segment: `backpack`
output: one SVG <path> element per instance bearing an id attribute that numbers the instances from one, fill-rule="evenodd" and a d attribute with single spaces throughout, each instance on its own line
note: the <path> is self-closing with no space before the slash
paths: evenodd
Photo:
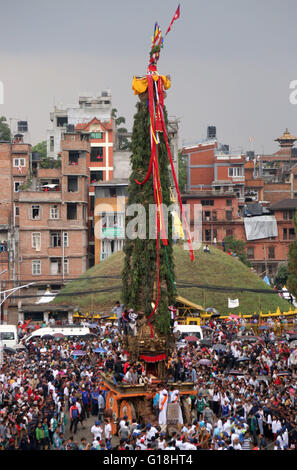
<path id="1" fill-rule="evenodd" d="M 78 411 L 77 407 L 73 407 L 75 408 L 72 408 L 72 412 L 71 415 L 72 419 L 74 419 L 78 418 Z"/>

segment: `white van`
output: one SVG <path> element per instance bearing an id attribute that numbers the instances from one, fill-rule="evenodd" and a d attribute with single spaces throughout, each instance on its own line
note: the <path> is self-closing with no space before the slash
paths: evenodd
<path id="1" fill-rule="evenodd" d="M 174 328 L 174 332 L 180 333 L 180 337 L 179 339 L 183 340 L 185 337 L 190 336 L 196 336 L 198 341 L 203 339 L 203 332 L 201 326 L 195 325 L 179 325 L 179 324 Z"/>
<path id="2" fill-rule="evenodd" d="M 64 326 L 58 327 L 59 326 L 49 327 L 44 327 L 33 331 L 29 336 L 24 339 L 25 343 L 27 343 L 34 339 L 41 338 L 46 335 L 50 335 L 53 336 L 58 333 L 62 334 L 66 337 L 83 336 L 91 332 L 89 327 L 79 326 L 73 325 Z"/>
<path id="3" fill-rule="evenodd" d="M 5 325 L 1 324 L 0 327 L 0 337 L 2 341 L 2 346 L 5 347 L 9 347 L 15 349 L 18 343 L 17 325 Z"/>

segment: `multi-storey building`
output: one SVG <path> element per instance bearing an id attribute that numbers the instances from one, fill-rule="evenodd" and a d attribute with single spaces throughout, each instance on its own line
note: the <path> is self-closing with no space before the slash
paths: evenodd
<path id="1" fill-rule="evenodd" d="M 245 179 L 244 172 L 245 155 L 242 152 L 230 151 L 229 145 L 223 145 L 219 143 L 216 137 L 216 133 L 211 133 L 209 129 L 216 129 L 210 126 L 208 129 L 208 137 L 205 141 L 189 146 L 184 147 L 182 152 L 187 158 L 187 192 L 204 191 L 208 191 L 220 193 L 231 192 L 237 196 L 239 206 L 242 210 L 244 203 L 244 183 Z"/>
<path id="2" fill-rule="evenodd" d="M 102 92 L 100 96 L 91 96 L 88 94 L 79 97 L 78 103 L 74 105 L 55 105 L 53 111 L 50 115 L 50 125 L 47 131 L 47 156 L 51 158 L 57 158 L 57 156 L 60 151 L 61 136 L 67 126 L 70 126 L 70 130 L 73 130 L 77 124 L 86 124 L 96 118 L 102 123 L 106 122 L 109 123 L 111 119 L 112 107 L 112 98 L 110 90 Z"/>
<path id="3" fill-rule="evenodd" d="M 90 152 L 89 135 L 82 132 L 69 132 L 65 131 L 61 136 L 61 163 L 53 162 L 52 168 L 43 168 L 36 154 L 33 162 L 30 145 L 20 142 L 16 144 L 0 143 L 0 162 L 2 169 L 0 176 L 3 206 L 0 210 L 2 221 L 2 240 L 7 241 L 7 253 L 1 252 L 2 258 L 6 257 L 6 276 L 12 287 L 29 284 L 31 295 L 43 292 L 47 289 L 57 289 L 68 279 L 76 278 L 87 269 L 88 230 L 88 185 L 89 171 L 87 159 Z M 4 304 L 3 321 L 15 322 L 21 317 L 17 316 L 21 310 L 23 316 L 32 310 L 42 319 L 45 308 L 41 305 L 36 309 L 36 299 L 28 301 L 25 306 L 13 296 L 10 305 Z M 4 226 L 8 226 L 6 239 L 4 232 Z M 5 280 L 5 276 L 0 279 Z"/>

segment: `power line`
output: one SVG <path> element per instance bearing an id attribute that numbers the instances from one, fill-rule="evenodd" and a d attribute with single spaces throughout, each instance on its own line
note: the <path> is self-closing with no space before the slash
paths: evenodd
<path id="1" fill-rule="evenodd" d="M 282 291 L 277 291 L 266 289 L 258 289 L 248 288 L 219 286 L 211 285 L 204 285 L 188 283 L 177 283 L 176 286 L 180 288 L 196 288 L 210 290 L 214 290 L 224 292 L 248 292 L 262 294 L 267 294 L 271 295 L 273 294 L 277 294 Z M 121 290 L 122 286 L 120 285 L 99 289 L 85 290 L 81 291 L 71 292 L 59 292 L 56 297 L 69 296 L 77 296 L 91 294 L 110 292 Z M 43 297 L 44 293 L 34 294 L 10 296 L 11 299 L 15 298 L 16 299 L 36 298 Z"/>

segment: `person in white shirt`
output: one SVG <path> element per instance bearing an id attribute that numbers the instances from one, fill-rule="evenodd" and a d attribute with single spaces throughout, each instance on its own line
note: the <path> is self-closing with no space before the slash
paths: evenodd
<path id="1" fill-rule="evenodd" d="M 106 440 L 110 440 L 112 437 L 112 428 L 110 423 L 107 418 L 105 421 L 104 431 L 105 437 Z"/>
<path id="2" fill-rule="evenodd" d="M 159 420 L 158 418 L 159 425 L 164 426 L 166 426 L 167 422 L 167 417 L 168 397 L 168 393 L 166 389 L 165 388 L 160 392 L 159 405 Z"/>
<path id="3" fill-rule="evenodd" d="M 100 441 L 101 440 L 102 440 L 103 429 L 98 420 L 97 420 L 93 426 L 91 428 L 91 432 L 93 435 L 95 441 L 98 437 Z"/>

